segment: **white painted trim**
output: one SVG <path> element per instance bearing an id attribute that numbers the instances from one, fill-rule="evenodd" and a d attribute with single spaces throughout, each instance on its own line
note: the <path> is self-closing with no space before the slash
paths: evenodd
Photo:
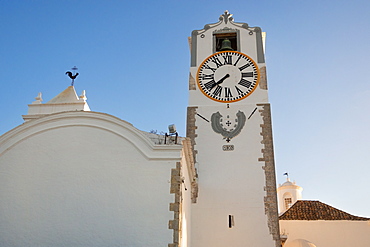
<path id="1" fill-rule="evenodd" d="M 146 136 L 139 130 L 135 128 L 132 124 L 111 115 L 103 113 L 87 111 L 75 111 L 73 112 L 67 112 L 55 113 L 31 120 L 9 131 L 0 137 L 0 156 L 15 145 L 32 136 L 52 129 L 81 126 L 96 128 L 105 130 L 115 134 L 123 138 L 131 143 L 149 160 L 163 159 L 170 160 L 179 160 L 181 157 L 181 153 L 182 145 L 156 145 Z"/>

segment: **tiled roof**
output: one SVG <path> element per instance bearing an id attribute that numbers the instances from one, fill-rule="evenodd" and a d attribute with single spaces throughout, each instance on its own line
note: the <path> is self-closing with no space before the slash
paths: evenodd
<path id="1" fill-rule="evenodd" d="M 361 221 L 365 221 L 370 220 L 370 218 L 360 217 L 352 215 L 340 210 L 319 201 L 299 200 L 284 213 L 279 217 L 279 220 L 338 220 Z"/>

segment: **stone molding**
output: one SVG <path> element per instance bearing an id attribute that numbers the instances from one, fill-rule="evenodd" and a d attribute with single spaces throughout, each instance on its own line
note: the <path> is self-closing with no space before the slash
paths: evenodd
<path id="1" fill-rule="evenodd" d="M 194 165 L 194 172 L 194 176 L 191 183 L 192 188 L 191 189 L 192 194 L 191 199 L 192 199 L 192 203 L 196 203 L 197 202 L 198 192 L 198 185 L 197 181 L 198 177 L 197 171 L 195 167 L 196 160 L 196 156 L 197 152 L 194 148 L 195 144 L 195 139 L 197 136 L 196 131 L 197 127 L 195 121 L 196 123 L 196 119 L 195 117 L 197 113 L 197 109 L 198 107 L 194 106 L 196 107 L 188 107 L 187 110 L 187 130 L 186 135 L 189 140 L 188 144 L 188 148 L 192 150 L 191 155 L 192 153 L 193 159 L 192 157 L 192 162 Z"/>
<path id="2" fill-rule="evenodd" d="M 8 150 L 12 147 L 34 135 L 54 129 L 81 126 L 95 128 L 108 131 L 129 141 L 149 160 L 180 160 L 181 156 L 182 145 L 157 145 L 149 138 L 131 124 L 125 121 L 111 115 L 103 113 L 88 111 L 77 111 L 73 112 L 65 112 L 50 114 L 27 122 L 15 128 L 0 136 L 0 155 Z"/>
<path id="3" fill-rule="evenodd" d="M 187 125 L 186 123 L 187 128 L 186 133 L 186 137 L 190 138 L 191 142 L 191 146 L 194 151 L 193 154 L 194 152 L 194 161 L 196 164 L 196 155 L 197 151 L 195 150 L 194 150 L 195 142 L 195 138 L 197 137 L 196 132 L 197 127 L 195 123 L 196 121 L 195 115 L 196 117 L 197 112 L 196 112 L 198 107 L 194 106 L 195 107 L 188 107 L 187 110 Z"/>
<path id="4" fill-rule="evenodd" d="M 190 72 L 189 75 L 189 90 L 196 90 L 196 83 L 194 78 L 191 74 Z"/>
<path id="5" fill-rule="evenodd" d="M 173 220 L 169 220 L 168 228 L 173 230 L 173 243 L 169 243 L 167 247 L 180 247 L 180 242 L 182 227 L 181 221 L 182 203 L 181 204 L 182 194 L 181 185 L 182 183 L 181 164 L 180 162 L 176 162 L 176 167 L 175 169 L 171 169 L 171 178 L 170 193 L 175 195 L 174 196 L 174 202 L 169 204 L 169 210 L 174 212 L 174 218 Z"/>
<path id="6" fill-rule="evenodd" d="M 268 89 L 267 82 L 266 67 L 267 66 L 264 66 L 260 68 L 260 76 L 259 87 L 262 89 L 266 90 Z"/>
<path id="7" fill-rule="evenodd" d="M 193 153 L 193 149 L 191 145 L 191 140 L 187 137 L 183 142 L 184 154 L 186 161 L 187 166 L 189 175 L 189 178 L 191 182 L 191 199 L 192 203 L 196 203 L 197 202 L 198 192 L 198 186 L 197 177 L 198 179 L 197 171 L 195 167 L 195 165 Z"/>
<path id="8" fill-rule="evenodd" d="M 261 143 L 265 147 L 261 150 L 263 157 L 258 160 L 265 163 L 263 167 L 262 167 L 265 173 L 265 180 L 266 182 L 264 190 L 266 191 L 266 195 L 264 199 L 265 209 L 265 213 L 268 219 L 268 225 L 270 233 L 275 241 L 276 247 L 281 247 L 279 226 L 278 215 L 276 185 L 275 169 L 273 144 L 272 127 L 271 117 L 270 104 L 266 103 L 264 104 L 258 104 L 256 105 L 263 108 L 259 110 L 262 117 L 263 122 L 261 125 L 261 133 L 262 139 Z"/>

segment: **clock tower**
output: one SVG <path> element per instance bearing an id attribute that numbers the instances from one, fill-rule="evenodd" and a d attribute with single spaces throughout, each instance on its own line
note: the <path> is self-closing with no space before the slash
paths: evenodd
<path id="1" fill-rule="evenodd" d="M 203 29 L 193 31 L 190 41 L 191 47 L 191 63 L 189 81 L 189 105 L 187 115 L 187 137 L 191 138 L 198 174 L 198 196 L 191 206 L 191 218 L 190 247 L 219 246 L 280 246 L 277 202 L 270 106 L 268 96 L 264 50 L 264 34 L 259 27 L 251 27 L 245 23 L 236 23 L 229 12 L 225 11 L 216 23 L 205 25 Z"/>

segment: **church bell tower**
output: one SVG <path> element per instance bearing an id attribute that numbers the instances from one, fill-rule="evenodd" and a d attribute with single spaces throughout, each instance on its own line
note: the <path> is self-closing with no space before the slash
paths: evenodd
<path id="1" fill-rule="evenodd" d="M 205 25 L 203 29 L 193 31 L 190 41 L 191 45 L 191 63 L 189 81 L 189 103 L 187 115 L 187 135 L 191 140 L 198 173 L 198 197 L 191 207 L 191 223 L 190 242 L 192 247 L 216 246 L 280 246 L 273 146 L 270 106 L 268 96 L 264 50 L 264 34 L 259 27 L 251 27 L 247 24 L 235 22 L 230 13 L 226 10 L 217 23 Z"/>

